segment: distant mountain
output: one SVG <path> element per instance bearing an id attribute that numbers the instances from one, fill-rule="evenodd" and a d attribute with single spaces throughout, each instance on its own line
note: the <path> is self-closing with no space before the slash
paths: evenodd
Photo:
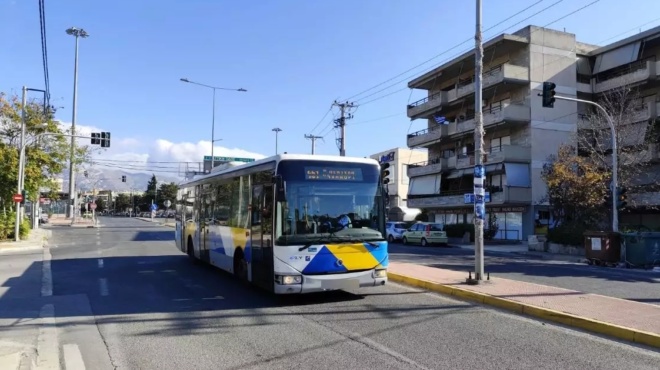
<path id="1" fill-rule="evenodd" d="M 120 170 L 108 169 L 104 169 L 101 171 L 89 171 L 87 178 L 83 173 L 78 173 L 76 177 L 76 188 L 80 190 L 91 191 L 94 187 L 98 190 L 110 190 L 120 192 L 134 190 L 145 191 L 150 180 L 153 174 L 145 173 L 133 173 Z M 183 179 L 170 174 L 164 175 L 155 173 L 158 183 L 180 183 Z M 69 182 L 68 171 L 62 175 L 63 180 L 63 191 L 68 191 Z M 126 182 L 122 182 L 122 176 L 126 176 Z"/>

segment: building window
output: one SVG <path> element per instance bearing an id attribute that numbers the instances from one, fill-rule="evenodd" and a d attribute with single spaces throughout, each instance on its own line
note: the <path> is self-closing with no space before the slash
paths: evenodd
<path id="1" fill-rule="evenodd" d="M 408 169 L 409 165 L 407 164 L 402 164 L 401 179 L 401 183 L 404 185 L 408 185 L 410 180 L 409 179 L 407 172 L 408 174 Z"/>
<path id="2" fill-rule="evenodd" d="M 497 152 L 501 151 L 503 146 L 507 146 L 511 144 L 510 138 L 511 140 L 510 136 L 504 136 L 502 137 L 496 138 L 491 140 L 490 145 L 490 152 Z"/>

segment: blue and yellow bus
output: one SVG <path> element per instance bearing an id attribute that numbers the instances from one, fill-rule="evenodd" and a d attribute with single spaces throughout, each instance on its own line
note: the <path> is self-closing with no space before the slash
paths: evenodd
<path id="1" fill-rule="evenodd" d="M 247 163 L 236 164 L 232 163 L 180 185 L 176 202 L 177 218 L 175 235 L 177 247 L 193 260 L 208 263 L 276 294 L 290 294 L 351 289 L 384 285 L 387 281 L 388 251 L 385 229 L 385 202 L 382 191 L 381 171 L 378 162 L 372 159 L 314 155 L 283 154 Z"/>

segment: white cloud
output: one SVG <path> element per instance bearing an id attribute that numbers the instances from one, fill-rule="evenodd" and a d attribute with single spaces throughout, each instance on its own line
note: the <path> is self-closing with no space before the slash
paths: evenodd
<path id="1" fill-rule="evenodd" d="M 186 170 L 201 170 L 201 163 L 205 155 L 210 155 L 211 149 L 211 141 L 187 142 L 175 142 L 163 139 L 158 139 L 151 141 L 146 141 L 142 138 L 126 137 L 118 137 L 113 135 L 110 148 L 104 149 L 94 155 L 94 161 L 93 168 L 100 170 L 107 169 L 119 169 L 127 172 L 158 173 L 181 177 Z M 241 157 L 258 159 L 265 158 L 264 154 L 254 153 L 238 148 L 229 148 L 216 145 L 214 149 L 214 156 Z M 76 135 L 90 136 L 92 132 L 110 131 L 96 127 L 76 125 Z M 90 139 L 77 139 L 78 145 L 90 145 Z M 66 130 L 70 129 L 70 123 L 60 122 L 60 126 Z"/>

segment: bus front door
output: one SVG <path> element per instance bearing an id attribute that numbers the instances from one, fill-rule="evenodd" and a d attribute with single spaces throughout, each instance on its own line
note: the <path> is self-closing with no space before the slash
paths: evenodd
<path id="1" fill-rule="evenodd" d="M 252 189 L 251 224 L 251 263 L 252 281 L 257 285 L 272 292 L 274 284 L 272 241 L 273 219 L 272 209 L 273 205 L 273 189 L 272 185 L 254 185 Z"/>

